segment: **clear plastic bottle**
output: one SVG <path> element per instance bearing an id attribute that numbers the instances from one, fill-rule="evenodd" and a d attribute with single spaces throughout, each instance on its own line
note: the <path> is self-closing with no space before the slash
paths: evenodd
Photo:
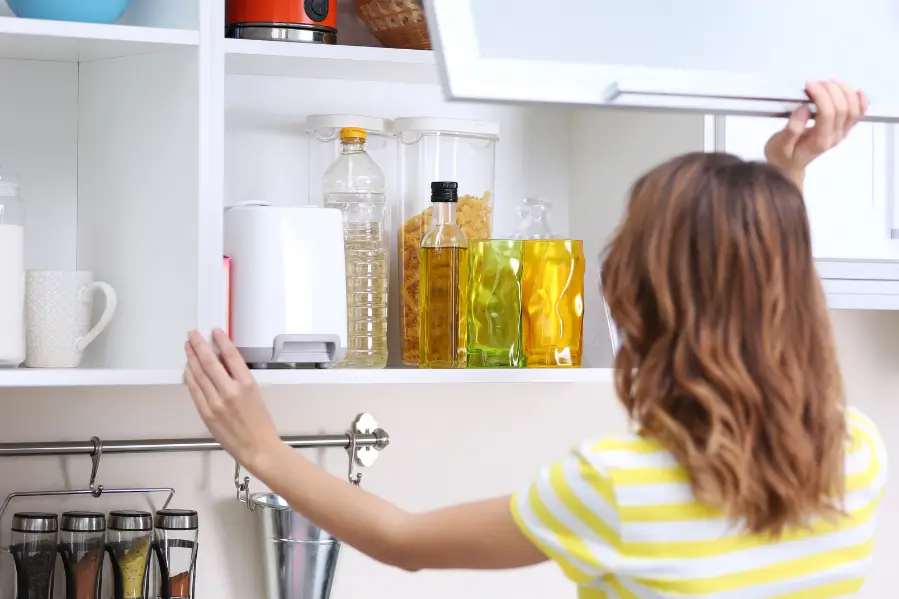
<path id="1" fill-rule="evenodd" d="M 458 184 L 454 182 L 433 182 L 431 186 L 433 215 L 431 228 L 423 236 L 420 247 L 420 307 L 419 322 L 420 330 L 419 367 L 424 368 L 464 368 L 466 363 L 468 280 L 469 266 L 467 237 L 456 223 L 456 204 L 458 200 Z"/>
<path id="2" fill-rule="evenodd" d="M 343 214 L 348 306 L 348 349 L 346 359 L 335 367 L 364 368 L 384 368 L 387 362 L 388 261 L 387 216 L 384 173 L 365 151 L 366 131 L 358 128 L 345 128 L 340 131 L 341 154 L 324 175 L 324 202 L 326 206 L 340 208 Z"/>

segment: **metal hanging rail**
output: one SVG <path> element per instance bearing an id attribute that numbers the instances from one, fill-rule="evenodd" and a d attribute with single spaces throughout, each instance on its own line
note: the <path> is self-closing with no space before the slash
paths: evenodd
<path id="1" fill-rule="evenodd" d="M 121 440 L 104 440 L 77 442 L 42 442 L 4 443 L 0 445 L 0 458 L 13 457 L 92 455 L 98 450 L 105 454 L 187 452 L 221 450 L 222 446 L 212 438 L 182 438 L 176 439 Z M 295 448 L 349 448 L 351 439 L 349 434 L 322 434 L 318 435 L 288 436 L 281 438 L 288 445 Z M 378 450 L 385 448 L 389 443 L 389 437 L 385 431 L 378 429 L 373 433 L 356 435 L 356 447 L 372 447 Z"/>
<path id="2" fill-rule="evenodd" d="M 95 482 L 101 458 L 105 454 L 184 452 L 223 450 L 221 444 L 210 438 L 195 438 L 103 441 L 94 436 L 90 441 L 0 443 L 0 458 L 18 457 L 86 455 L 91 457 L 92 468 L 88 486 L 83 489 L 74 489 L 16 492 L 9 494 L 0 505 L 0 520 L 13 500 L 17 498 L 74 495 L 90 495 L 97 498 L 104 494 L 158 493 L 163 492 L 168 494 L 164 507 L 168 506 L 176 491 L 172 488 L 141 488 L 107 489 Z M 342 434 L 323 434 L 281 437 L 285 444 L 295 448 L 346 448 L 349 457 L 348 480 L 357 485 L 361 483 L 362 474 L 354 471 L 354 466 L 367 467 L 373 465 L 380 451 L 388 446 L 390 438 L 386 431 L 378 427 L 376 422 L 370 414 L 360 414 L 353 422 L 350 430 Z M 236 496 L 251 508 L 249 501 L 249 477 L 240 480 L 240 466 L 236 464 L 234 482 L 238 492 Z"/>
<path id="3" fill-rule="evenodd" d="M 11 457 L 58 456 L 108 454 L 213 451 L 222 449 L 221 444 L 210 438 L 154 439 L 142 440 L 101 440 L 95 437 L 89 441 L 0 443 L 0 458 Z M 372 448 L 379 451 L 387 447 L 389 443 L 389 435 L 381 428 L 367 426 L 364 431 L 359 428 L 360 423 L 364 426 L 374 422 L 368 414 L 362 414 L 354 424 L 355 430 L 340 434 L 325 434 L 281 437 L 287 445 L 296 448 L 330 448 L 339 447 L 349 449 L 355 436 L 355 447 L 360 448 Z"/>

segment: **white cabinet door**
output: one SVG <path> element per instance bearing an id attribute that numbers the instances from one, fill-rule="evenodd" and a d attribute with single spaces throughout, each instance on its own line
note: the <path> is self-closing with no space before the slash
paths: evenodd
<path id="1" fill-rule="evenodd" d="M 807 172 L 804 193 L 810 222 L 814 256 L 819 259 L 856 260 L 899 260 L 899 242 L 892 239 L 893 224 L 891 179 L 893 170 L 889 162 L 891 155 L 887 135 L 891 125 L 863 123 L 855 127 L 844 142 L 811 164 Z M 736 116 L 715 119 L 719 132 L 716 136 L 718 148 L 748 159 L 764 160 L 764 146 L 767 139 L 785 125 L 784 119 Z"/>
<path id="2" fill-rule="evenodd" d="M 425 0 L 431 35 L 438 50 L 449 95 L 455 99 L 542 102 L 690 110 L 713 114 L 784 115 L 805 100 L 804 84 L 807 79 L 839 78 L 867 91 L 872 100 L 869 119 L 899 122 L 899 77 L 891 77 L 899 51 L 899 3 L 894 0 L 858 0 L 850 5 L 843 0 L 684 0 L 678 3 L 655 0 L 568 0 L 559 3 L 542 0 Z"/>

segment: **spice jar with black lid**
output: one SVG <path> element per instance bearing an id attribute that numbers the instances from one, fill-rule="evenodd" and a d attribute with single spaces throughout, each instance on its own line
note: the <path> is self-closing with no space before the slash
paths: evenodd
<path id="1" fill-rule="evenodd" d="M 14 558 L 17 575 L 17 599 L 51 599 L 52 583 L 57 552 L 58 515 L 53 513 L 33 512 L 22 512 L 14 514 L 12 522 L 10 552 Z"/>

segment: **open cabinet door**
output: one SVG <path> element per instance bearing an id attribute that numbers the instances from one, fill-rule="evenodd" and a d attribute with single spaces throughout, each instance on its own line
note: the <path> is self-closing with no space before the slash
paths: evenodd
<path id="1" fill-rule="evenodd" d="M 437 50 L 447 92 L 452 99 L 551 103 L 684 110 L 715 114 L 783 116 L 807 99 L 803 91 L 806 80 L 838 78 L 867 92 L 872 101 L 867 120 L 899 123 L 899 77 L 893 76 L 899 51 L 899 3 L 895 0 L 859 0 L 851 4 L 841 0 L 686 0 L 679 2 L 641 0 L 424 0 L 431 36 Z"/>

